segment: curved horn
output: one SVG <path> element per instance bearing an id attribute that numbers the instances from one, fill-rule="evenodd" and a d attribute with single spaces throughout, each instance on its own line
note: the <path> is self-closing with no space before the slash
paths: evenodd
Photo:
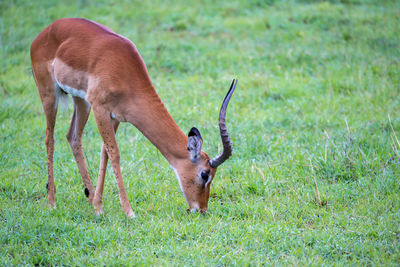
<path id="1" fill-rule="evenodd" d="M 231 86 L 222 104 L 220 111 L 219 118 L 219 122 L 220 134 L 223 145 L 223 151 L 221 154 L 214 158 L 209 161 L 210 166 L 214 168 L 216 168 L 229 158 L 232 154 L 233 147 L 232 146 L 232 142 L 230 141 L 229 134 L 227 130 L 225 120 L 226 116 L 226 112 L 228 104 L 233 93 L 237 82 L 237 80 L 233 79 Z"/>

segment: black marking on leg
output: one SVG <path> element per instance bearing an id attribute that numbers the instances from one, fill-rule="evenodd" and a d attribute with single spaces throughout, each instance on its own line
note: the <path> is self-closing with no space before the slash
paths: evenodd
<path id="1" fill-rule="evenodd" d="M 89 191 L 86 187 L 84 191 L 84 192 L 87 198 L 89 197 Z"/>

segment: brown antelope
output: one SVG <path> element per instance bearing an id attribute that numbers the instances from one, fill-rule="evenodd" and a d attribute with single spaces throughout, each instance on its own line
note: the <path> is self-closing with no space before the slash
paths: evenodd
<path id="1" fill-rule="evenodd" d="M 51 207 L 56 206 L 53 168 L 54 132 L 58 102 L 72 94 L 74 105 L 74 111 L 67 137 L 84 183 L 86 195 L 98 214 L 103 213 L 102 204 L 102 196 L 108 159 L 110 159 L 117 183 L 122 209 L 128 217 L 134 217 L 124 186 L 120 165 L 120 154 L 115 136 L 119 122 L 129 122 L 139 129 L 159 150 L 169 163 L 176 174 L 183 194 L 191 211 L 207 212 L 210 187 L 218 166 L 231 156 L 232 146 L 225 124 L 226 109 L 237 82 L 234 79 L 220 109 L 219 122 L 220 133 L 223 145 L 223 153 L 212 159 L 201 150 L 203 141 L 199 131 L 194 126 L 187 136 L 182 132 L 168 112 L 155 90 L 149 77 L 144 61 L 133 43 L 128 39 L 97 23 L 84 19 L 72 18 L 56 20 L 41 32 L 31 44 L 31 57 L 33 72 L 46 117 L 46 143 L 48 162 L 48 200 Z M 97 186 L 95 190 L 88 173 L 82 149 L 82 133 L 92 107 L 97 126 L 103 140 Z"/>

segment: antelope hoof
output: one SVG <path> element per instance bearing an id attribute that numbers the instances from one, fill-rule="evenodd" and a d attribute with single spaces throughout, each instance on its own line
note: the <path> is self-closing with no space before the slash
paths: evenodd
<path id="1" fill-rule="evenodd" d="M 136 217 L 134 212 L 131 210 L 133 209 L 129 210 L 129 211 L 125 213 L 128 218 L 135 218 Z"/>
<path id="2" fill-rule="evenodd" d="M 97 216 L 101 216 L 104 215 L 104 212 L 102 208 L 98 209 L 96 209 L 96 214 Z"/>
<path id="3" fill-rule="evenodd" d="M 102 203 L 98 201 L 94 201 L 93 199 L 93 205 L 96 212 L 96 215 L 103 215 L 104 213 L 102 206 Z"/>
<path id="4" fill-rule="evenodd" d="M 49 198 L 48 203 L 48 204 L 51 209 L 55 209 L 56 208 L 56 204 L 55 200 L 50 200 Z"/>

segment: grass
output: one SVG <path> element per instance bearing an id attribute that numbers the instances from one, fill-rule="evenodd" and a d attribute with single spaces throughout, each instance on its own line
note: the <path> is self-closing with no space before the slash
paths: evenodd
<path id="1" fill-rule="evenodd" d="M 0 211 L 0 265 L 292 265 L 400 265 L 400 145 L 397 140 L 400 136 L 400 39 L 400 1 L 272 1 L 144 1 L 74 1 L 21 1 L 0 1 Z M 52 210 L 47 207 L 46 193 L 47 171 L 44 141 L 45 119 L 31 72 L 29 47 L 36 35 L 53 20 L 62 17 L 84 17 L 104 24 L 134 41 L 145 61 L 154 84 L 169 111 L 185 133 L 194 125 L 203 133 L 205 151 L 214 156 L 220 150 L 217 124 L 218 108 L 233 77 L 239 78 L 239 83 L 229 107 L 227 120 L 234 147 L 233 157 L 219 168 L 212 187 L 208 214 L 186 214 L 186 204 L 174 174 L 161 154 L 132 125 L 122 124 L 118 133 L 125 185 L 137 218 L 133 220 L 126 219 L 120 208 L 117 186 L 111 171 L 107 173 L 104 195 L 105 216 L 97 217 L 84 196 L 82 182 L 66 138 L 72 111 L 58 113 L 56 129 L 55 167 L 57 208 Z M 92 114 L 83 136 L 83 147 L 92 180 L 96 182 L 101 142 Z"/>

